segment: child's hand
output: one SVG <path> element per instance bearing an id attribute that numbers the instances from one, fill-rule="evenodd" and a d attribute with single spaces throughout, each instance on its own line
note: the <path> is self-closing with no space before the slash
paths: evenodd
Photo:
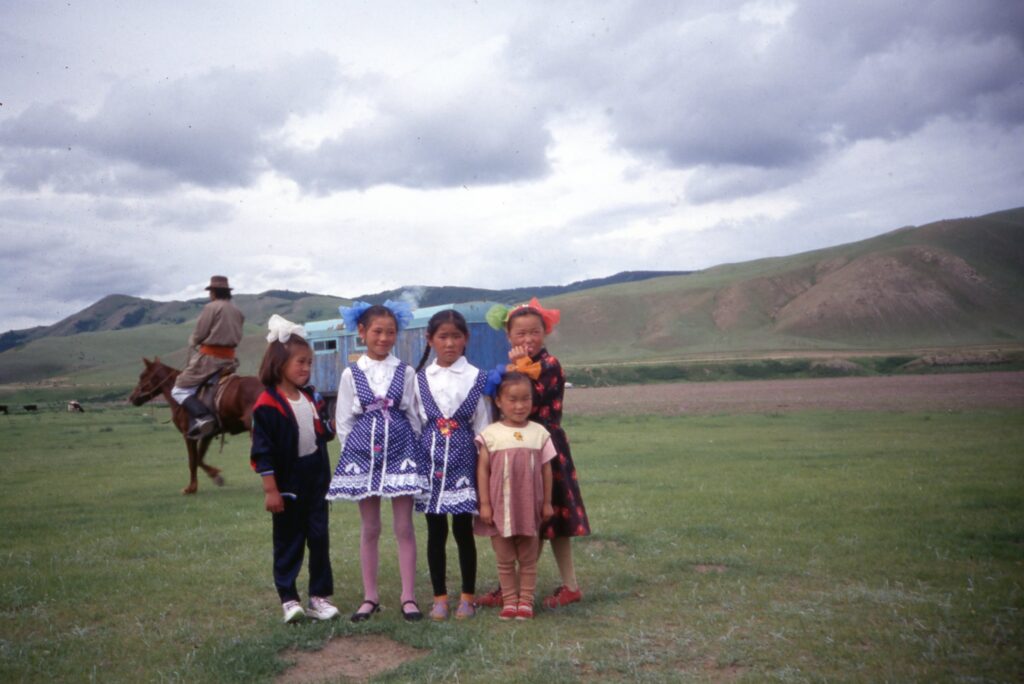
<path id="1" fill-rule="evenodd" d="M 480 505 L 480 512 L 479 517 L 482 522 L 487 525 L 493 525 L 493 516 L 492 507 L 486 504 Z"/>
<path id="2" fill-rule="evenodd" d="M 553 506 L 549 503 L 544 503 L 542 507 L 542 520 L 546 521 L 553 517 L 554 513 Z"/>
<path id="3" fill-rule="evenodd" d="M 265 494 L 265 508 L 268 512 L 275 513 L 280 513 L 284 511 L 284 504 L 283 499 L 279 492 L 269 492 Z"/>
<path id="4" fill-rule="evenodd" d="M 510 362 L 514 362 L 520 358 L 529 357 L 527 350 L 525 346 L 513 346 L 509 352 L 509 358 Z"/>

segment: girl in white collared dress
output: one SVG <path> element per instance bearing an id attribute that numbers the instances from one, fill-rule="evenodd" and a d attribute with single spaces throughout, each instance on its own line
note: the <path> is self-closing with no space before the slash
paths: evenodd
<path id="1" fill-rule="evenodd" d="M 383 305 L 358 304 L 341 310 L 347 329 L 356 329 L 368 348 L 357 361 L 344 369 L 339 383 L 336 412 L 336 433 L 343 446 L 326 498 L 358 501 L 361 520 L 360 556 L 365 598 L 351 618 L 353 622 L 365 621 L 380 610 L 378 583 L 379 550 L 378 545 L 381 528 L 380 504 L 382 498 L 391 498 L 394 532 L 397 540 L 402 591 L 401 606 L 403 617 L 411 621 L 421 619 L 422 614 L 415 599 L 416 546 L 412 515 L 414 497 L 421 493 L 423 486 L 421 455 L 418 445 L 420 422 L 415 403 L 414 370 L 391 354 L 399 328 L 411 320 L 411 311 L 397 303 L 387 302 Z"/>
<path id="2" fill-rule="evenodd" d="M 416 503 L 417 511 L 425 513 L 428 533 L 427 556 L 434 596 L 430 617 L 436 621 L 448 618 L 447 568 L 446 545 L 449 531 L 448 516 L 452 516 L 452 530 L 457 546 L 462 581 L 460 598 L 455 613 L 457 620 L 475 615 L 474 607 L 477 560 L 472 518 L 478 513 L 477 494 L 477 449 L 473 438 L 490 423 L 490 406 L 483 394 L 486 375 L 467 361 L 464 353 L 469 337 L 468 325 L 460 312 L 450 309 L 437 312 L 428 323 L 426 334 L 428 344 L 416 374 L 416 392 L 423 429 L 421 439 L 427 485 Z M 434 362 L 424 368 L 431 351 L 436 355 Z"/>

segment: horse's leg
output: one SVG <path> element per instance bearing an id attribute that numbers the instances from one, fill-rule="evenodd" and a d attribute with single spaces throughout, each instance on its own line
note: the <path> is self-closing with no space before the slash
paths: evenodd
<path id="1" fill-rule="evenodd" d="M 188 456 L 190 476 L 190 482 L 182 491 L 183 495 L 195 494 L 198 488 L 197 475 L 197 465 L 199 458 L 197 451 L 196 442 L 192 440 L 185 439 L 188 452 Z"/>
<path id="2" fill-rule="evenodd" d="M 213 466 L 207 465 L 204 460 L 206 452 L 213 438 L 208 436 L 200 442 L 198 449 L 198 464 L 213 481 L 216 486 L 224 486 L 224 479 L 221 474 L 221 470 Z"/>

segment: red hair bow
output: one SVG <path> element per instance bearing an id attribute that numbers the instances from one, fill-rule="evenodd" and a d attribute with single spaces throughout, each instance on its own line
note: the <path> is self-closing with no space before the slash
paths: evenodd
<path id="1" fill-rule="evenodd" d="M 525 309 L 535 310 L 540 316 L 543 322 L 546 333 L 551 333 L 560 321 L 560 310 L 552 309 L 544 309 L 537 298 L 533 296 L 529 303 L 515 306 L 510 310 L 506 319 L 518 310 Z"/>

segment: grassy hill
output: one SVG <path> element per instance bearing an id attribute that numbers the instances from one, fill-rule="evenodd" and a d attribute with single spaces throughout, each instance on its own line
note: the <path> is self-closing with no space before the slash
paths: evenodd
<path id="1" fill-rule="evenodd" d="M 169 363 L 181 365 L 185 358 L 185 345 L 200 310 L 207 300 L 193 300 L 186 302 L 159 302 L 121 295 L 111 295 L 52 326 L 13 333 L 32 332 L 31 337 L 0 353 L 0 376 L 4 383 L 48 380 L 52 383 L 121 384 L 132 381 L 139 371 L 141 357 L 161 356 Z M 338 305 L 350 304 L 349 300 L 330 296 L 282 291 L 269 291 L 256 295 L 237 294 L 233 299 L 246 316 L 245 339 L 239 351 L 244 372 L 254 372 L 262 353 L 265 322 L 274 312 L 297 322 L 337 316 Z"/>
<path id="2" fill-rule="evenodd" d="M 1019 295 L 1024 284 L 1024 208 L 974 218 L 943 221 L 916 228 L 903 228 L 871 239 L 787 257 L 724 265 L 683 277 L 671 277 L 568 294 L 549 300 L 562 309 L 563 324 L 556 344 L 562 358 L 572 364 L 668 359 L 707 354 L 797 351 L 899 349 L 1024 343 L 1024 300 Z"/>
<path id="3" fill-rule="evenodd" d="M 486 298 L 517 302 L 536 292 L 562 311 L 563 322 L 550 345 L 565 362 L 574 366 L 704 359 L 720 356 L 810 355 L 1003 345 L 1019 349 L 1024 341 L 1024 212 L 1022 208 L 981 216 L 904 228 L 867 240 L 785 257 L 723 265 L 697 273 L 657 277 L 652 272 L 636 272 L 565 286 L 556 297 L 544 288 L 496 292 L 466 288 L 411 288 L 422 305 Z M 142 357 L 160 355 L 173 365 L 183 363 L 185 341 L 204 301 L 160 302 L 113 294 L 53 326 L 10 332 L 0 337 L 0 385 L 30 382 L 122 386 L 134 383 Z M 270 291 L 255 295 L 237 294 L 234 300 L 247 316 L 246 338 L 240 351 L 243 371 L 253 372 L 263 351 L 263 325 L 273 312 L 299 322 L 334 317 L 344 298 L 306 293 Z M 360 297 L 373 300 L 401 296 L 402 290 Z"/>
<path id="4" fill-rule="evenodd" d="M 635 282 L 675 275 L 687 275 L 690 271 L 624 271 L 608 277 L 578 281 L 562 286 L 547 286 L 516 288 L 501 290 L 496 290 L 450 286 L 401 288 L 358 297 L 358 299 L 372 303 L 382 303 L 386 300 L 414 296 L 418 305 L 422 307 L 429 307 L 451 303 L 474 301 L 489 301 L 514 304 L 529 300 L 533 296 L 543 298 L 615 284 Z"/>

